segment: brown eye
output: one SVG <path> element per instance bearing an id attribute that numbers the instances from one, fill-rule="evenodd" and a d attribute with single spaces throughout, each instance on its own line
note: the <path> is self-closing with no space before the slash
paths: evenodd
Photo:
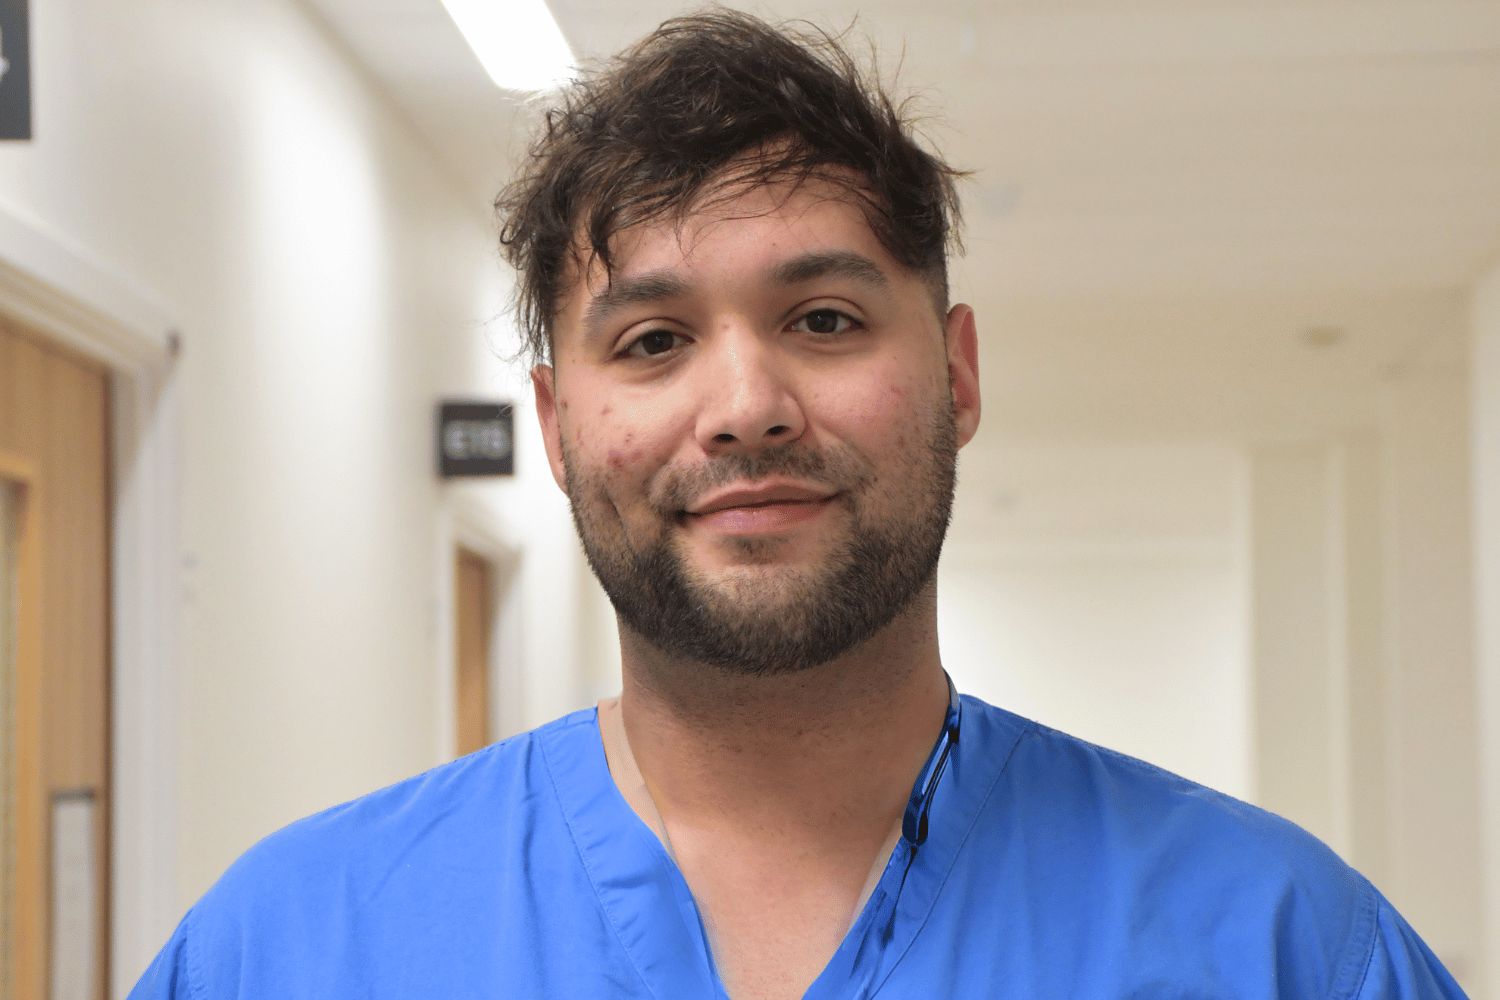
<path id="1" fill-rule="evenodd" d="M 677 346 L 678 335 L 670 331 L 662 330 L 657 330 L 646 333 L 635 341 L 629 348 L 629 353 L 639 356 L 653 356 L 662 354 Z"/>
<path id="2" fill-rule="evenodd" d="M 837 310 L 827 309 L 819 309 L 807 313 L 794 325 L 793 329 L 823 335 L 842 333 L 852 328 L 854 324 L 850 318 Z"/>

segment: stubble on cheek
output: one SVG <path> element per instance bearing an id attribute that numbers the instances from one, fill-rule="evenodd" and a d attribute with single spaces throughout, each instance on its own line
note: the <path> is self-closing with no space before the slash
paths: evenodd
<path id="1" fill-rule="evenodd" d="M 587 545 L 591 541 L 597 541 L 614 548 L 634 549 L 625 511 L 616 499 L 626 486 L 631 476 L 632 464 L 625 453 L 617 449 L 610 449 L 603 467 L 591 468 L 579 459 L 579 451 L 565 440 L 562 444 L 566 491 L 577 530 Z"/>

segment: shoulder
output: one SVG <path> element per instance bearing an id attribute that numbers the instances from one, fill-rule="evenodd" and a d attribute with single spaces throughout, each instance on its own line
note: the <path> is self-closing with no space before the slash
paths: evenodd
<path id="1" fill-rule="evenodd" d="M 965 734 L 1006 747 L 1006 759 L 989 794 L 975 837 L 991 849 L 1017 850 L 1033 876 L 1048 880 L 1059 920 L 1090 924 L 1092 940 L 1113 942 L 1123 950 L 1178 962 L 1188 941 L 1196 957 L 1216 968 L 1250 970 L 1292 987 L 1294 995 L 1349 996 L 1359 987 L 1376 938 L 1380 897 L 1369 883 L 1314 836 L 1281 817 L 1127 755 L 1100 747 L 977 701 L 966 703 Z M 1111 915 L 1108 919 L 1064 915 L 1061 911 Z"/>
<path id="2" fill-rule="evenodd" d="M 392 916 L 429 909 L 434 898 L 460 901 L 477 892 L 491 891 L 524 854 L 529 870 L 567 864 L 570 839 L 556 802 L 555 779 L 546 754 L 549 747 L 590 738 L 593 710 L 579 712 L 372 793 L 301 819 L 263 839 L 244 853 L 194 907 L 188 927 L 199 939 L 226 936 L 311 941 L 352 916 L 366 921 L 374 911 Z"/>
<path id="3" fill-rule="evenodd" d="M 598 982 L 627 983 L 632 975 L 592 882 L 564 801 L 611 787 L 593 710 L 587 710 L 287 826 L 250 848 L 194 906 L 133 995 L 136 1000 L 196 997 L 331 1000 L 382 997 L 514 995 L 521 996 L 598 996 Z"/>
<path id="4" fill-rule="evenodd" d="M 1346 880 L 1355 873 L 1318 839 L 1282 817 L 1128 755 L 1080 739 L 973 699 L 966 700 L 977 725 L 971 727 L 968 711 L 964 720 L 966 732 L 981 728 L 980 739 L 997 740 L 1007 747 L 1006 761 L 998 778 L 992 804 L 1023 806 L 1027 817 L 1055 824 L 1075 837 L 1106 836 L 1113 847 L 1144 849 L 1169 843 L 1185 862 L 1198 844 L 1217 854 L 1229 848 L 1250 853 L 1259 864 L 1275 862 L 1273 870 L 1310 871 Z"/>
<path id="5" fill-rule="evenodd" d="M 544 756 L 545 743 L 563 732 L 572 735 L 588 722 L 592 710 L 564 717 L 538 729 L 523 733 L 369 794 L 296 821 L 263 839 L 248 851 L 227 871 L 220 883 L 229 889 L 285 868 L 319 867 L 335 856 L 343 866 L 362 861 L 371 862 L 420 842 L 463 835 L 474 823 L 482 823 L 491 834 L 503 838 L 510 829 L 531 824 L 544 806 L 551 780 Z"/>

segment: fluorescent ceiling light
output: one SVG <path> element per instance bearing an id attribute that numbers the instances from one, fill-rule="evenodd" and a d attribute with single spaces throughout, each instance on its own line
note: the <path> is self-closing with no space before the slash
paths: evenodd
<path id="1" fill-rule="evenodd" d="M 530 91 L 550 89 L 568 80 L 575 72 L 574 56 L 544 0 L 441 0 L 448 12 L 494 82 L 503 89 Z"/>

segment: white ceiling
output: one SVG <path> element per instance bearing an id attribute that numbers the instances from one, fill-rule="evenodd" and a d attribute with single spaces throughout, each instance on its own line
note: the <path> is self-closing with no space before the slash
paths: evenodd
<path id="1" fill-rule="evenodd" d="M 803 16 L 836 29 L 854 20 L 938 116 L 931 134 L 955 163 L 976 171 L 966 191 L 968 256 L 955 266 L 955 295 L 976 304 L 986 336 L 988 422 L 1001 435 L 1179 434 L 1245 437 L 1310 434 L 1371 423 L 1379 383 L 1428 355 L 1461 365 L 1461 289 L 1500 258 L 1500 1 L 1336 2 L 1329 0 L 1077 0 L 1036 4 L 974 0 L 873 0 L 860 4 L 779 2 L 747 6 L 769 16 Z M 437 0 L 308 0 L 483 208 L 506 175 L 508 158 L 525 143 L 517 97 L 494 88 Z M 687 5 L 657 0 L 551 0 L 564 32 L 584 57 L 607 55 Z M 1349 328 L 1345 344 L 1314 350 L 1298 339 L 1305 326 L 1330 323 Z"/>

